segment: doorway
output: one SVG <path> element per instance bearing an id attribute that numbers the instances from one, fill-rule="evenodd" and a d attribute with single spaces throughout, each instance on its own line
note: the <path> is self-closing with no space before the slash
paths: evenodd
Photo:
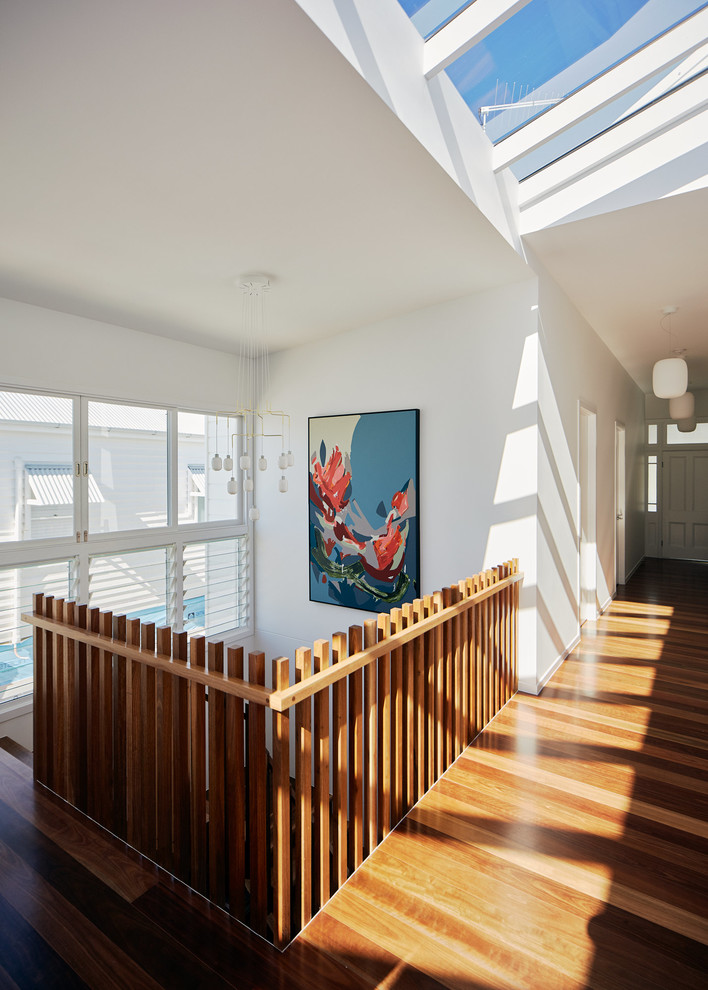
<path id="1" fill-rule="evenodd" d="M 665 449 L 662 459 L 662 556 L 677 559 L 708 560 L 708 450 Z"/>
<path id="2" fill-rule="evenodd" d="M 625 427 L 619 423 L 615 423 L 615 512 L 616 516 L 615 525 L 615 578 L 616 586 L 625 584 L 625 505 Z"/>
<path id="3" fill-rule="evenodd" d="M 580 526 L 579 541 L 579 577 L 580 597 L 579 620 L 581 625 L 589 620 L 594 621 L 597 617 L 597 560 L 596 537 L 596 469 L 597 429 L 596 412 L 581 405 L 580 409 L 579 436 L 579 519 Z"/>

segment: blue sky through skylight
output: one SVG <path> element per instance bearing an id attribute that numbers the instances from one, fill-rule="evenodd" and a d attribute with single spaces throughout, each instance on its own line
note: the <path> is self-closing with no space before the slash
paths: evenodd
<path id="1" fill-rule="evenodd" d="M 496 142 L 549 108 L 548 100 L 558 101 L 598 76 L 706 4 L 703 0 L 543 0 L 531 1 L 448 67 L 446 71 L 470 108 L 478 115 L 482 107 L 515 104 L 514 110 L 490 111 L 483 115 L 489 137 Z M 437 20 L 439 25 L 469 4 L 460 4 L 459 0 L 398 0 L 422 33 Z"/>

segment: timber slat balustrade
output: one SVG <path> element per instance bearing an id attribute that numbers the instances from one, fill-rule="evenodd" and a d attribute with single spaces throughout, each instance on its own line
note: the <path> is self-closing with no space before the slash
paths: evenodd
<path id="1" fill-rule="evenodd" d="M 34 614 L 21 618 L 34 626 L 35 689 L 34 752 L 35 779 L 283 949 L 434 783 L 517 690 L 518 594 L 522 577 L 515 559 L 368 621 L 297 651 L 294 666 L 285 658 L 273 659 L 267 687 L 265 656 L 194 637 L 52 597 L 34 596 Z"/>

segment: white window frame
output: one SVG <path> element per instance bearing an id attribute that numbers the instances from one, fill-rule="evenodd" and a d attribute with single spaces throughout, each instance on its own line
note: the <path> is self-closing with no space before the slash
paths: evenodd
<path id="1" fill-rule="evenodd" d="M 216 417 L 217 411 L 128 399 L 100 396 L 77 395 L 63 391 L 0 384 L 2 391 L 56 396 L 73 400 L 73 438 L 74 466 L 81 465 L 80 475 L 74 474 L 74 535 L 57 538 L 1 542 L 0 547 L 0 567 L 17 567 L 74 557 L 78 559 L 76 576 L 77 600 L 87 602 L 89 585 L 89 556 L 114 555 L 129 551 L 168 547 L 173 557 L 175 572 L 175 616 L 182 615 L 178 607 L 182 600 L 182 566 L 185 543 L 204 542 L 242 536 L 247 538 L 246 586 L 252 589 L 250 556 L 252 525 L 245 517 L 243 494 L 234 496 L 239 502 L 238 519 L 185 523 L 178 523 L 178 412 L 187 412 Z M 84 474 L 83 465 L 88 463 L 88 401 L 97 401 L 167 410 L 167 526 L 93 534 L 88 531 L 88 476 Z M 246 625 L 212 637 L 232 644 L 253 635 L 253 608 L 250 598 L 246 610 Z"/>

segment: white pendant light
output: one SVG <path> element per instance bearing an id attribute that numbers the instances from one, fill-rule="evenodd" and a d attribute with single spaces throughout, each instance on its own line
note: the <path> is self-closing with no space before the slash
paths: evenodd
<path id="1" fill-rule="evenodd" d="M 663 359 L 655 363 L 653 369 L 652 382 L 654 394 L 659 398 L 664 398 L 668 399 L 677 398 L 685 393 L 688 385 L 688 370 L 686 362 L 681 355 L 686 352 L 679 349 L 674 349 L 670 352 L 675 356 Z M 660 324 L 662 330 L 668 334 L 670 338 L 675 336 L 671 329 L 671 316 L 678 310 L 678 306 L 667 306 L 662 309 L 663 314 Z M 663 324 L 668 321 L 668 328 Z"/>
<path id="2" fill-rule="evenodd" d="M 695 416 L 689 418 L 680 420 L 677 424 L 678 431 L 682 433 L 692 433 L 696 428 L 697 422 Z"/>
<path id="3" fill-rule="evenodd" d="M 219 441 L 219 418 L 225 416 L 229 454 L 222 459 L 218 453 L 210 460 L 213 470 L 225 470 L 227 480 L 226 489 L 234 495 L 242 485 L 233 475 L 236 464 L 243 474 L 242 488 L 246 493 L 254 491 L 254 470 L 256 463 L 260 472 L 267 472 L 268 464 L 264 448 L 266 441 L 279 439 L 282 453 L 278 459 L 281 471 L 294 463 L 290 449 L 290 415 L 283 410 L 273 409 L 270 403 L 271 384 L 266 301 L 271 289 L 271 279 L 264 274 L 250 273 L 240 277 L 237 282 L 242 292 L 242 318 L 238 330 L 240 342 L 236 395 L 237 403 L 233 410 L 217 413 L 214 447 Z M 251 519 L 259 518 L 259 511 L 255 506 L 248 512 Z M 287 481 L 284 489 L 280 481 L 278 487 L 281 492 L 287 490 Z"/>
<path id="4" fill-rule="evenodd" d="M 249 516 L 250 520 L 254 521 L 260 518 L 260 512 L 257 506 L 253 505 L 249 511 Z"/>
<path id="5" fill-rule="evenodd" d="M 659 398 L 676 398 L 683 395 L 686 391 L 688 380 L 688 370 L 686 362 L 681 358 L 669 358 L 658 361 L 654 366 L 653 373 L 653 392 Z"/>
<path id="6" fill-rule="evenodd" d="M 680 396 L 670 398 L 669 407 L 671 419 L 680 421 L 683 420 L 691 420 L 694 416 L 695 402 L 693 393 L 686 391 Z"/>
<path id="7" fill-rule="evenodd" d="M 288 488 L 288 483 L 287 479 L 284 474 L 279 481 L 279 491 L 282 493 L 287 492 Z"/>

